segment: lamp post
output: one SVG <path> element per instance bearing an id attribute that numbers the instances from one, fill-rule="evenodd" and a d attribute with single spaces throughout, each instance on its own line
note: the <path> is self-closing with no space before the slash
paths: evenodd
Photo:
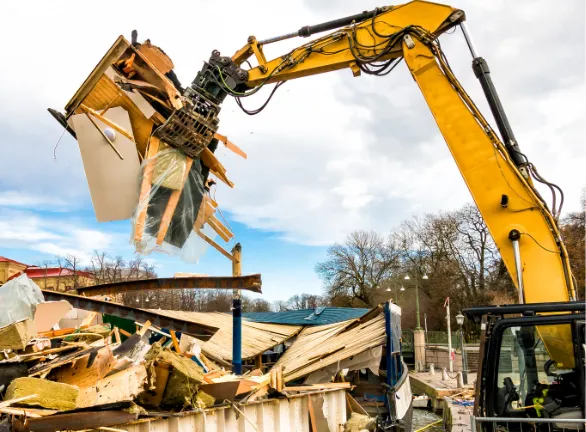
<path id="1" fill-rule="evenodd" d="M 399 292 L 397 292 L 396 291 L 398 290 L 394 289 L 396 298 L 395 299 L 395 303 L 398 304 L 399 297 L 399 293 L 405 291 L 405 288 L 401 285 L 400 289 L 399 287 Z M 386 290 L 388 292 L 394 293 L 393 292 L 393 290 L 389 285 Z"/>
<path id="2" fill-rule="evenodd" d="M 416 330 L 422 330 L 421 326 L 420 317 L 420 311 L 419 294 L 418 290 L 419 286 L 418 279 L 419 271 L 415 276 L 415 280 L 416 302 Z M 427 280 L 428 278 L 427 274 L 424 273 L 422 277 L 423 280 Z M 404 278 L 406 280 L 410 280 L 410 278 L 408 274 L 406 274 Z"/>
<path id="3" fill-rule="evenodd" d="M 464 315 L 460 312 L 456 317 L 456 321 L 460 328 L 460 335 L 462 355 L 462 374 L 464 386 L 468 384 L 467 369 L 468 368 L 467 361 L 467 357 L 464 344 L 463 324 L 465 319 Z"/>

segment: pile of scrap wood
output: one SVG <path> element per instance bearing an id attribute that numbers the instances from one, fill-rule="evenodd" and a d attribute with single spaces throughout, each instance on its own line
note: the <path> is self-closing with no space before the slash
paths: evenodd
<path id="1" fill-rule="evenodd" d="M 217 133 L 217 118 L 207 118 L 206 113 L 215 107 L 209 105 L 201 106 L 202 101 L 191 96 L 189 90 L 182 87 L 173 70 L 173 62 L 161 49 L 151 44 L 150 39 L 139 44 L 134 33 L 132 43 L 120 36 L 67 104 L 64 113 L 50 109 L 51 114 L 75 137 L 78 143 L 97 220 L 101 222 L 131 219 L 133 227 L 132 237 L 136 250 L 144 254 L 157 250 L 177 256 L 185 261 L 196 262 L 201 249 L 196 243 L 203 241 L 224 252 L 223 248 L 213 239 L 217 236 L 227 243 L 234 236 L 215 214 L 219 204 L 210 197 L 210 188 L 219 181 L 233 187 L 224 168 L 214 154 L 219 142 L 223 142 L 228 149 L 245 158 L 246 154 L 224 136 Z"/>

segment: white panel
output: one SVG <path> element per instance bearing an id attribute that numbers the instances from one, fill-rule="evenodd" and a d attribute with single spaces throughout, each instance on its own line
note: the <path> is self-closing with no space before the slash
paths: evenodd
<path id="1" fill-rule="evenodd" d="M 403 418 L 412 403 L 412 395 L 410 383 L 409 376 L 407 376 L 401 387 L 398 390 L 395 399 L 397 418 Z"/>
<path id="2" fill-rule="evenodd" d="M 273 399 L 257 403 L 242 406 L 238 408 L 244 412 L 236 419 L 236 411 L 230 407 L 210 409 L 204 413 L 196 413 L 182 417 L 176 417 L 147 422 L 136 425 L 119 425 L 120 428 L 132 432 L 257 432 L 309 432 L 308 396 L 301 396 L 288 399 Z M 339 425 L 346 423 L 346 405 L 344 388 L 320 393 L 324 399 L 323 412 L 327 419 L 330 431 L 336 432 L 340 430 Z M 254 423 L 256 428 L 250 422 Z"/>

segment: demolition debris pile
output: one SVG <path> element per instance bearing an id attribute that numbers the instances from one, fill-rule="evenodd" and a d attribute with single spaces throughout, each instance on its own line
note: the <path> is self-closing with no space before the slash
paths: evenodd
<path id="1" fill-rule="evenodd" d="M 327 325 L 305 326 L 245 322 L 243 359 L 250 365 L 241 377 L 228 372 L 232 354 L 224 348 L 225 340 L 231 339 L 231 323 L 229 315 L 134 309 L 137 317 L 142 312 L 199 326 L 205 322 L 212 335 L 188 334 L 154 325 L 150 321 L 140 322 L 97 312 L 83 312 L 84 317 L 71 328 L 60 328 L 58 323 L 73 322 L 63 318 L 81 312 L 65 300 L 45 301 L 42 291 L 24 274 L 0 286 L 0 393 L 4 393 L 4 401 L 0 403 L 0 431 L 3 425 L 20 432 L 17 423 L 27 424 L 31 431 L 79 430 L 124 425 L 182 415 L 195 415 L 217 407 L 226 407 L 236 411 L 244 409 L 247 405 L 273 399 L 282 400 L 307 394 L 309 420 L 313 425 L 328 424 L 323 408 L 325 392 L 357 389 L 357 381 L 346 380 L 350 371 L 368 368 L 378 373 L 384 335 L 384 319 L 378 307 L 362 317 Z M 262 356 L 277 346 L 288 347 L 276 362 L 263 364 Z M 363 407 L 350 394 L 346 394 L 348 414 L 367 414 Z M 70 300 L 80 296 L 67 293 L 61 296 Z M 52 298 L 59 294 L 44 292 Z"/>

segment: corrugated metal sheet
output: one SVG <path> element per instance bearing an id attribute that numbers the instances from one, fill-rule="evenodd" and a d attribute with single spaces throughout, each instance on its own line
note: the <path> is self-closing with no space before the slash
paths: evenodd
<path id="1" fill-rule="evenodd" d="M 202 351 L 212 359 L 225 364 L 231 364 L 232 358 L 232 314 L 214 312 L 210 313 L 158 310 L 151 310 L 158 314 L 199 324 L 204 324 L 220 328 L 216 334 L 206 342 L 201 342 Z M 259 323 L 242 320 L 242 359 L 250 359 L 289 339 L 301 330 L 302 326 L 295 326 L 275 324 Z"/>
<path id="2" fill-rule="evenodd" d="M 367 313 L 370 309 L 362 308 L 357 308 L 325 307 L 321 313 L 318 309 L 306 309 L 290 311 L 276 312 L 256 312 L 242 313 L 246 319 L 256 322 L 272 323 L 307 326 L 324 325 L 336 323 L 358 318 Z"/>
<path id="3" fill-rule="evenodd" d="M 189 413 L 184 416 L 157 420 L 131 425 L 119 425 L 118 427 L 131 432 L 191 432 L 195 431 L 212 432 L 310 432 L 308 409 L 308 394 L 290 396 L 286 399 L 272 399 L 238 406 L 244 415 L 238 413 L 233 407 L 222 407 L 205 410 L 205 414 L 199 413 Z M 346 400 L 344 388 L 318 392 L 324 399 L 323 412 L 331 432 L 337 432 L 342 430 L 341 425 L 346 422 Z"/>
<path id="4" fill-rule="evenodd" d="M 313 372 L 383 344 L 385 340 L 385 320 L 381 307 L 376 307 L 360 319 L 330 325 L 306 327 L 297 337 L 295 341 L 274 366 L 284 366 L 284 380 L 288 382 L 308 375 Z"/>

